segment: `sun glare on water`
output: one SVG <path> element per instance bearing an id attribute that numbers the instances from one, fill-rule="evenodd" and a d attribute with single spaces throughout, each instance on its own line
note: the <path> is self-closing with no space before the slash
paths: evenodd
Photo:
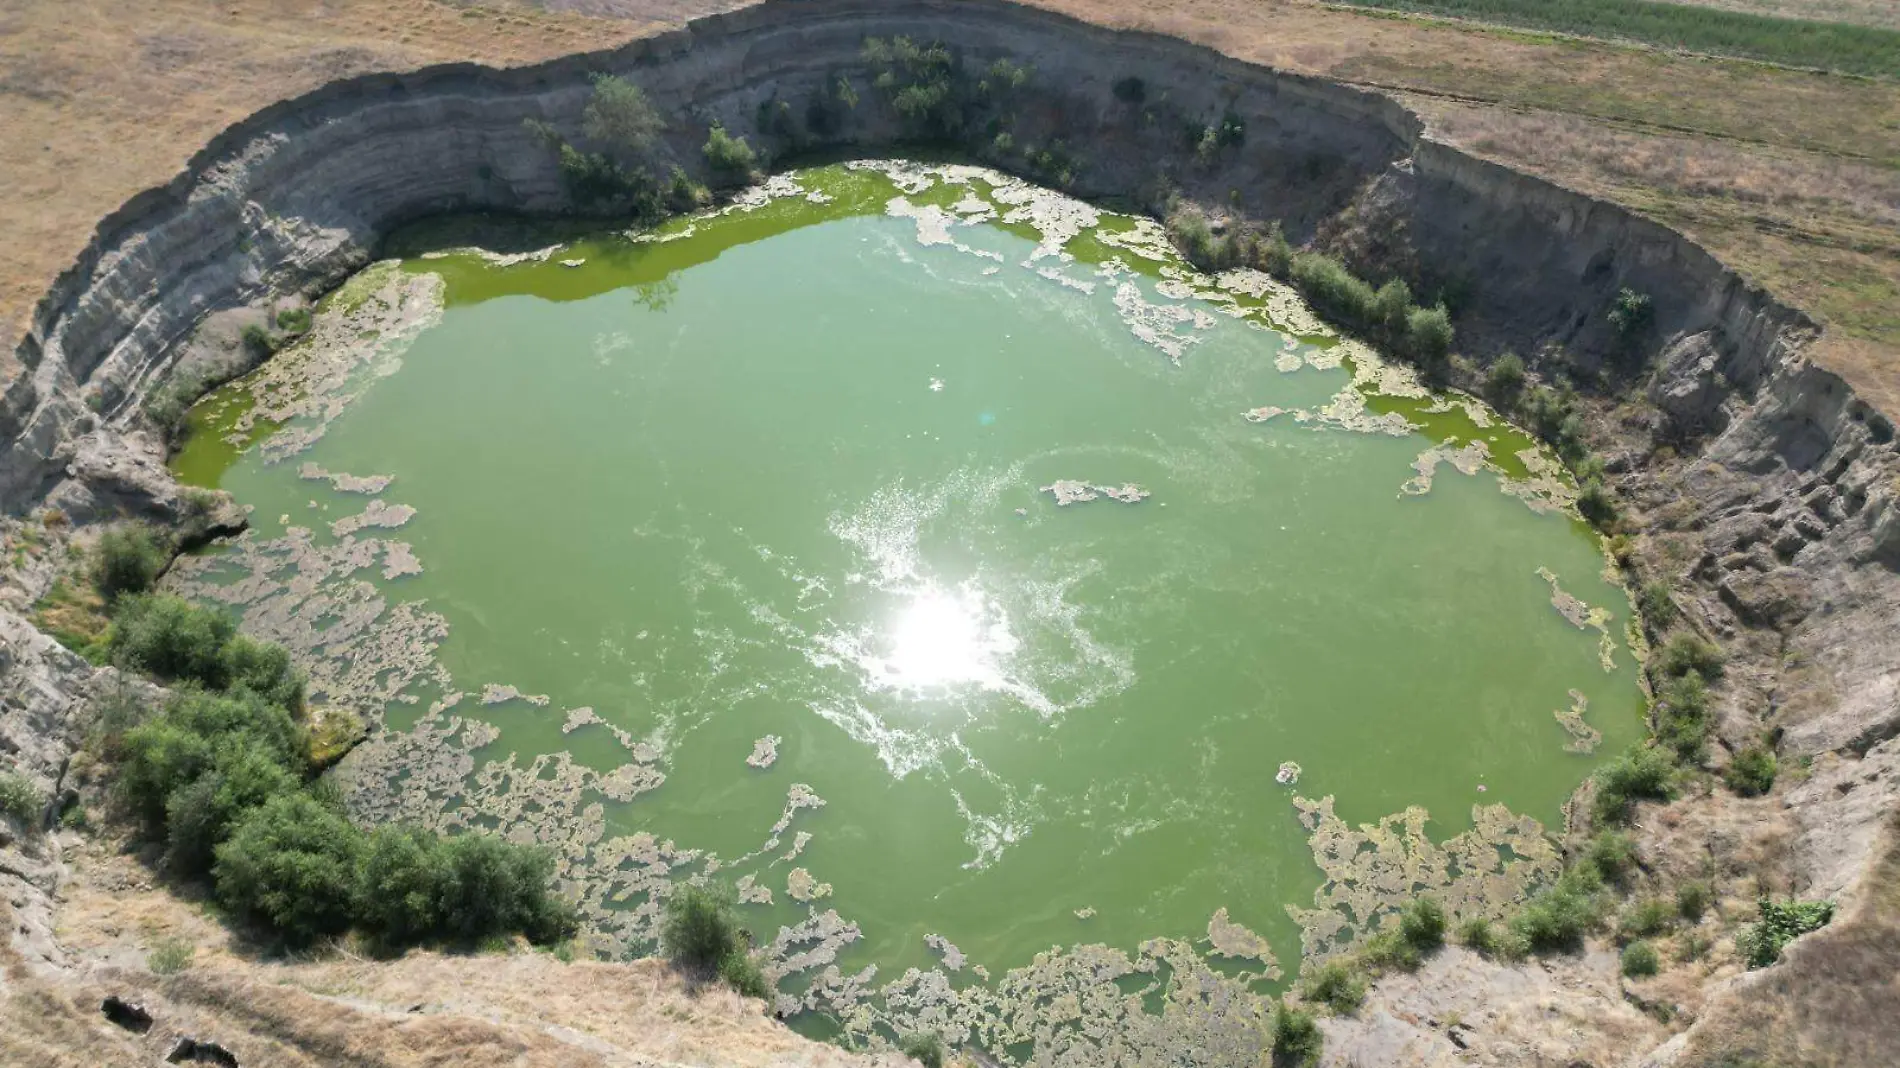
<path id="1" fill-rule="evenodd" d="M 926 691 L 972 686 L 990 689 L 1007 688 L 1007 667 L 1018 646 L 1004 613 L 979 590 L 967 586 L 953 590 L 930 584 L 913 593 L 894 618 L 887 639 L 888 654 L 878 659 L 875 672 L 882 684 L 895 689 Z"/>

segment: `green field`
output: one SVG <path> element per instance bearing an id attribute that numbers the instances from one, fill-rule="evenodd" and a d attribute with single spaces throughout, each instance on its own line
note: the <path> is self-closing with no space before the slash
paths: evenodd
<path id="1" fill-rule="evenodd" d="M 1591 37 L 1627 40 L 1662 47 L 1868 76 L 1900 77 L 1900 32 L 1869 27 L 1763 16 L 1688 5 L 1634 0 L 1339 0 L 1348 6 L 1453 17 Z"/>

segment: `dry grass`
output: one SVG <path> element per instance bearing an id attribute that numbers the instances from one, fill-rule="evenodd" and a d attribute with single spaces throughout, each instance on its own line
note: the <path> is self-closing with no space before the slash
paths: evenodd
<path id="1" fill-rule="evenodd" d="M 1851 913 L 1790 948 L 1781 963 L 1762 975 L 1751 987 L 1719 1002 L 1693 1032 L 1688 1054 L 1679 1062 L 1686 1066 L 1799 1065 L 1805 1068 L 1892 1068 L 1896 1054 L 1894 1021 L 1900 1021 L 1900 822 L 1891 824 L 1884 858 L 1865 878 L 1863 896 Z"/>

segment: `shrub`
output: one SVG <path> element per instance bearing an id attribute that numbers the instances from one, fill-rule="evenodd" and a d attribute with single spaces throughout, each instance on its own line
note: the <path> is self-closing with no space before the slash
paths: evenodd
<path id="1" fill-rule="evenodd" d="M 165 800 L 166 863 L 174 873 L 194 877 L 210 872 L 217 845 L 226 840 L 232 828 L 251 811 L 275 797 L 295 793 L 302 783 L 266 745 L 241 735 L 226 742 L 214 755 L 210 770 L 173 790 Z"/>
<path id="2" fill-rule="evenodd" d="M 592 77 L 593 93 L 583 112 L 583 130 L 588 138 L 629 153 L 642 152 L 665 128 L 665 122 L 640 87 L 616 76 L 596 74 Z"/>
<path id="3" fill-rule="evenodd" d="M 1118 80 L 1112 85 L 1112 93 L 1117 100 L 1125 104 L 1138 105 L 1145 101 L 1146 96 L 1145 81 L 1132 75 Z"/>
<path id="4" fill-rule="evenodd" d="M 1760 919 L 1742 930 L 1735 941 L 1750 970 L 1766 967 L 1778 961 L 1784 946 L 1795 938 L 1825 926 L 1831 920 L 1835 907 L 1832 902 L 1791 900 L 1779 902 L 1764 898 L 1759 901 Z"/>
<path id="5" fill-rule="evenodd" d="M 1406 905 L 1401 911 L 1399 933 L 1406 943 L 1422 955 L 1436 951 L 1444 945 L 1447 920 L 1443 907 L 1433 898 L 1419 898 Z"/>
<path id="6" fill-rule="evenodd" d="M 512 844 L 489 834 L 468 833 L 441 840 L 439 907 L 442 935 L 470 943 L 517 930 L 537 944 L 550 944 L 571 937 L 578 922 L 571 907 L 549 893 L 555 858 L 546 850 Z"/>
<path id="7" fill-rule="evenodd" d="M 1365 940 L 1357 956 L 1358 962 L 1371 974 L 1377 974 L 1393 967 L 1408 971 L 1416 970 L 1422 962 L 1422 954 L 1396 929 L 1388 929 L 1380 932 Z"/>
<path id="8" fill-rule="evenodd" d="M 125 733 L 122 744 L 124 756 L 114 790 L 131 812 L 142 821 L 148 835 L 163 838 L 167 816 L 167 803 L 174 792 L 194 782 L 210 768 L 215 754 L 211 742 L 195 732 L 161 718 L 135 727 Z"/>
<path id="9" fill-rule="evenodd" d="M 965 120 L 955 57 L 941 42 L 922 47 L 905 36 L 890 39 L 866 38 L 861 45 L 861 58 L 873 72 L 873 84 L 903 121 L 913 137 L 946 138 L 959 132 Z"/>
<path id="10" fill-rule="evenodd" d="M 1643 619 L 1651 628 L 1660 630 L 1675 621 L 1677 610 L 1672 598 L 1669 585 L 1660 579 L 1644 584 L 1639 595 L 1639 610 Z"/>
<path id="11" fill-rule="evenodd" d="M 1461 944 L 1481 954 L 1489 955 L 1497 949 L 1497 937 L 1490 920 L 1481 916 L 1468 919 L 1461 924 L 1458 930 L 1458 939 Z"/>
<path id="12" fill-rule="evenodd" d="M 154 944 L 147 956 L 147 966 L 153 974 L 161 976 L 174 975 L 190 967 L 195 955 L 195 946 L 183 938 L 165 938 Z"/>
<path id="13" fill-rule="evenodd" d="M 708 137 L 702 149 L 705 158 L 714 172 L 736 181 L 743 181 L 749 179 L 756 167 L 756 155 L 743 136 L 736 138 L 729 135 L 722 125 L 715 124 L 710 128 Z"/>
<path id="14" fill-rule="evenodd" d="M 719 979 L 732 989 L 744 996 L 767 1000 L 773 992 L 765 977 L 758 961 L 748 950 L 741 950 L 730 954 L 720 962 L 718 973 Z"/>
<path id="15" fill-rule="evenodd" d="M 1579 511 L 1596 529 L 1607 531 L 1615 525 L 1618 513 L 1614 497 L 1599 478 L 1589 478 L 1580 485 L 1577 503 Z"/>
<path id="16" fill-rule="evenodd" d="M 1765 794 L 1771 790 L 1777 774 L 1777 759 L 1771 748 L 1759 742 L 1748 746 L 1736 753 L 1723 772 L 1724 781 L 1732 790 L 1743 796 L 1756 796 Z"/>
<path id="17" fill-rule="evenodd" d="M 1693 671 L 1706 680 L 1721 678 L 1724 658 L 1718 647 L 1691 632 L 1685 630 L 1674 632 L 1652 656 L 1648 666 L 1652 679 L 1659 680 L 1683 676 Z"/>
<path id="18" fill-rule="evenodd" d="M 32 780 L 16 772 L 0 773 L 0 812 L 10 817 L 29 828 L 36 828 L 46 807 L 46 798 Z"/>
<path id="19" fill-rule="evenodd" d="M 1624 823 L 1629 819 L 1636 800 L 1666 800 L 1674 794 L 1674 770 L 1668 757 L 1661 749 L 1637 747 L 1598 770 L 1594 777 L 1596 790 L 1593 811 L 1596 821 L 1603 825 Z"/>
<path id="20" fill-rule="evenodd" d="M 276 316 L 276 323 L 279 329 L 293 335 L 300 335 L 308 332 L 312 325 L 312 314 L 307 308 L 293 307 L 280 310 Z"/>
<path id="21" fill-rule="evenodd" d="M 1712 887 L 1706 882 L 1700 881 L 1691 881 L 1680 885 L 1676 892 L 1676 905 L 1678 913 L 1685 919 L 1691 922 L 1699 922 L 1713 900 Z"/>
<path id="22" fill-rule="evenodd" d="M 1621 956 L 1621 970 L 1624 977 L 1635 978 L 1653 976 L 1660 970 L 1660 958 L 1653 945 L 1646 941 L 1639 940 L 1631 943 L 1623 949 Z"/>
<path id="23" fill-rule="evenodd" d="M 1653 320 L 1653 306 L 1649 296 L 1625 287 L 1619 293 L 1613 302 L 1607 317 L 1620 342 L 1626 345 L 1631 344 L 1645 332 Z"/>
<path id="24" fill-rule="evenodd" d="M 683 168 L 676 165 L 671 169 L 666 197 L 668 208 L 674 212 L 683 213 L 691 212 L 703 207 L 710 201 L 710 196 L 706 188 L 693 181 Z"/>
<path id="25" fill-rule="evenodd" d="M 222 689 L 228 680 L 227 665 L 223 658 L 224 647 L 235 632 L 235 624 L 222 613 L 197 607 L 176 596 L 153 593 L 123 597 L 116 610 L 108 647 L 114 660 L 122 666 L 138 669 L 166 681 L 194 681 L 212 689 Z"/>
<path id="26" fill-rule="evenodd" d="M 1434 379 L 1442 378 L 1449 356 L 1454 333 L 1447 310 L 1443 305 L 1430 308 L 1413 308 L 1407 314 L 1405 322 L 1406 349 L 1411 357 Z"/>
<path id="27" fill-rule="evenodd" d="M 1507 352 L 1494 361 L 1486 373 L 1482 389 L 1486 397 L 1501 410 L 1508 412 L 1515 407 L 1527 384 L 1527 376 L 1525 366 L 1521 358 L 1514 353 Z"/>
<path id="28" fill-rule="evenodd" d="M 733 896 L 727 889 L 690 885 L 677 887 L 666 903 L 660 938 L 662 951 L 676 967 L 705 976 L 713 974 L 729 956 L 747 951 L 750 936 L 735 916 Z"/>
<path id="29" fill-rule="evenodd" d="M 928 1068 L 942 1068 L 946 1054 L 945 1045 L 941 1036 L 934 1032 L 909 1034 L 899 1039 L 898 1050 L 905 1056 Z"/>
<path id="30" fill-rule="evenodd" d="M 106 531 L 99 539 L 88 567 L 88 580 L 103 599 L 110 603 L 125 595 L 148 592 L 169 561 L 169 546 L 157 531 L 145 524 L 134 523 L 115 527 Z"/>
<path id="31" fill-rule="evenodd" d="M 267 327 L 261 324 L 252 323 L 245 326 L 240 332 L 240 340 L 243 347 L 256 359 L 263 359 L 275 353 L 280 344 L 277 338 L 272 335 Z"/>
<path id="32" fill-rule="evenodd" d="M 1638 864 L 1634 841 L 1630 836 L 1619 831 L 1605 829 L 1599 832 L 1586 846 L 1579 859 L 1585 864 L 1604 882 L 1621 883 Z"/>
<path id="33" fill-rule="evenodd" d="M 1291 280 L 1323 315 L 1345 324 L 1362 326 L 1375 321 L 1377 295 L 1370 285 L 1352 274 L 1338 261 L 1317 253 L 1295 253 L 1290 262 Z"/>
<path id="34" fill-rule="evenodd" d="M 230 637 L 221 652 L 225 685 L 231 688 L 243 688 L 294 713 L 303 709 L 305 679 L 284 648 L 273 643 L 259 642 L 240 634 Z"/>
<path id="35" fill-rule="evenodd" d="M 362 847 L 362 836 L 341 814 L 301 792 L 277 797 L 249 814 L 230 837 L 216 849 L 215 874 L 217 897 L 234 914 L 269 927 L 291 945 L 305 945 L 320 937 L 342 933 L 349 928 L 355 904 L 354 877 Z"/>
<path id="36" fill-rule="evenodd" d="M 1197 268 L 1209 271 L 1219 270 L 1226 265 L 1221 262 L 1221 245 L 1214 237 L 1208 221 L 1199 209 L 1189 205 L 1180 205 L 1168 213 L 1164 224 L 1173 242 L 1187 260 Z"/>
<path id="37" fill-rule="evenodd" d="M 1584 936 L 1599 923 L 1601 909 L 1597 896 L 1598 885 L 1590 869 L 1574 869 L 1565 874 L 1558 882 L 1535 895 L 1512 920 L 1512 931 L 1528 951 L 1542 953 L 1575 951 L 1581 949 Z"/>
<path id="38" fill-rule="evenodd" d="M 1288 1006 L 1283 1003 L 1275 1007 L 1273 1019 L 1273 1037 L 1272 1044 L 1274 1065 L 1290 1068 L 1319 1065 L 1323 1045 L 1323 1036 L 1311 1014 Z"/>
<path id="39" fill-rule="evenodd" d="M 376 828 L 367 837 L 359 859 L 356 880 L 359 926 L 386 946 L 406 946 L 434 937 L 442 928 L 440 890 L 445 879 L 443 851 L 437 835 L 413 826 L 386 825 Z"/>
<path id="40" fill-rule="evenodd" d="M 1681 676 L 1668 679 L 1655 698 L 1653 728 L 1657 741 L 1672 750 L 1680 761 L 1698 765 L 1706 756 L 1706 744 L 1712 728 L 1709 695 L 1701 675 L 1693 670 Z"/>
<path id="41" fill-rule="evenodd" d="M 1660 898 L 1646 898 L 1631 905 L 1618 920 L 1618 934 L 1628 937 L 1641 938 L 1652 937 L 1665 931 L 1673 921 L 1676 911 L 1674 903 Z"/>
<path id="42" fill-rule="evenodd" d="M 1326 1004 L 1335 1015 L 1349 1015 L 1357 1010 L 1363 1002 L 1366 990 L 1364 981 L 1343 962 L 1334 959 L 1318 966 L 1302 985 L 1302 997 L 1309 1002 Z"/>

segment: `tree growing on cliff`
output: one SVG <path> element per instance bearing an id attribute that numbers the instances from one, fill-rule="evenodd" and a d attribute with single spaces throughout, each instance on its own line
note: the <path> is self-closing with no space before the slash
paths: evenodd
<path id="1" fill-rule="evenodd" d="M 645 152 L 666 127 L 664 120 L 640 87 L 617 76 L 598 73 L 592 76 L 593 94 L 583 113 L 583 130 L 588 138 L 629 154 Z"/>
<path id="2" fill-rule="evenodd" d="M 228 841 L 216 848 L 215 877 L 218 900 L 237 915 L 268 927 L 294 946 L 307 945 L 321 937 L 340 934 L 349 929 L 355 909 L 355 876 L 362 847 L 362 835 L 340 813 L 302 792 L 278 796 L 249 814 Z"/>
<path id="3" fill-rule="evenodd" d="M 710 169 L 723 180 L 730 183 L 742 183 L 750 180 L 757 166 L 756 154 L 744 137 L 733 137 L 719 124 L 714 124 L 710 130 L 702 151 Z"/>

